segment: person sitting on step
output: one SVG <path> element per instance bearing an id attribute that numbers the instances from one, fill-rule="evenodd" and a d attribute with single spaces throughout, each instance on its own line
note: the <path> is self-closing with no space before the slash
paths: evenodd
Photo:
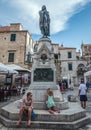
<path id="1" fill-rule="evenodd" d="M 31 124 L 31 116 L 33 105 L 34 101 L 33 103 L 32 97 L 32 93 L 30 92 L 28 92 L 27 95 L 28 96 L 24 99 L 23 100 L 20 111 L 19 112 L 19 119 L 16 124 L 17 126 L 21 123 L 22 119 L 22 116 L 25 111 L 28 113 L 28 126 L 32 125 Z"/>
<path id="2" fill-rule="evenodd" d="M 54 112 L 60 113 L 60 109 L 56 107 L 56 105 L 53 98 L 53 92 L 49 87 L 47 90 L 46 99 L 46 103 L 49 113 L 54 114 Z"/>

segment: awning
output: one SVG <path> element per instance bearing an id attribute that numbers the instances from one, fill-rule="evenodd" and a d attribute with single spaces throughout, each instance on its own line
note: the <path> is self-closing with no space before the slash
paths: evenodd
<path id="1" fill-rule="evenodd" d="M 14 74 L 18 74 L 18 72 L 11 68 L 6 65 L 4 65 L 4 64 L 0 62 L 0 74 L 8 74 L 6 73 Z"/>
<path id="2" fill-rule="evenodd" d="M 91 76 L 91 71 L 88 71 L 84 73 L 84 76 Z"/>
<path id="3" fill-rule="evenodd" d="M 11 65 L 6 65 L 9 67 L 13 69 L 13 70 L 25 72 L 32 72 L 30 70 L 22 67 L 14 64 L 9 64 Z"/>

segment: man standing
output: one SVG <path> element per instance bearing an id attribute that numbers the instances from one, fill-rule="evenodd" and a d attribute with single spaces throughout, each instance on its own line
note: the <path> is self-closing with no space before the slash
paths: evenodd
<path id="1" fill-rule="evenodd" d="M 87 95 L 87 89 L 86 85 L 85 85 L 83 80 L 81 80 L 81 84 L 79 86 L 79 91 L 78 95 L 80 96 L 81 106 L 81 107 L 85 109 L 86 107 Z"/>

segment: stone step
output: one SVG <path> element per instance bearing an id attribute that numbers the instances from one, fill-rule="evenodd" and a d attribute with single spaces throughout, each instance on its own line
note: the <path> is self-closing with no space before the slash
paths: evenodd
<path id="1" fill-rule="evenodd" d="M 69 109 L 61 110 L 61 111 L 60 115 L 59 113 L 55 113 L 54 115 L 50 114 L 47 110 L 35 110 L 34 108 L 35 114 L 36 112 L 36 117 L 34 121 L 32 121 L 31 128 L 48 129 L 53 129 L 70 130 L 74 130 L 83 126 L 88 125 L 86 124 L 90 123 L 90 119 L 89 116 L 86 115 L 86 111 L 83 109 L 81 107 L 77 102 L 73 103 L 69 102 Z M 19 114 L 18 115 L 19 111 L 19 107 L 18 109 L 16 105 L 13 101 L 13 103 L 11 103 L 1 108 L 0 122 L 7 127 L 13 128 L 14 126 L 16 129 L 16 121 L 17 121 L 19 117 L 18 118 Z M 27 126 L 27 121 L 23 121 L 20 126 L 20 128 L 26 128 Z"/>
<path id="2" fill-rule="evenodd" d="M 24 98 L 25 98 L 27 93 L 31 91 L 33 96 L 33 100 L 36 102 L 37 100 L 37 102 L 41 101 L 45 102 L 45 98 L 47 91 L 46 89 L 40 89 L 39 91 L 35 89 L 32 89 L 35 87 L 33 86 L 32 88 L 27 90 L 23 97 Z M 52 88 L 54 100 L 56 102 L 60 101 L 64 101 L 63 95 L 61 93 L 58 89 L 54 90 L 56 89 L 53 90 Z"/>
<path id="3" fill-rule="evenodd" d="M 49 113 L 47 110 L 36 110 L 34 109 L 35 114 L 36 112 L 36 116 L 35 120 L 38 121 L 40 120 L 45 121 L 54 121 L 52 122 L 58 121 L 62 122 L 66 121 L 64 122 L 74 121 L 82 118 L 86 116 L 86 111 L 83 109 L 79 107 L 75 108 L 72 108 L 64 110 L 61 110 L 60 113 L 55 113 L 54 115 Z M 19 116 L 19 109 L 14 106 L 14 103 L 12 106 L 12 103 L 6 106 L 1 109 L 1 115 L 11 120 L 18 120 Z"/>
<path id="4" fill-rule="evenodd" d="M 57 122 L 43 121 L 32 121 L 32 123 L 30 127 L 27 126 L 27 121 L 22 121 L 22 123 L 18 126 L 16 126 L 16 121 L 14 120 L 10 120 L 0 115 L 0 122 L 5 126 L 9 128 L 18 128 L 16 127 L 21 128 L 34 128 L 39 129 L 37 128 L 42 129 L 53 129 L 68 130 L 75 130 L 86 125 L 90 122 L 90 118 L 86 117 L 83 118 L 72 122 L 60 122 L 62 121 Z"/>
<path id="5" fill-rule="evenodd" d="M 34 102 L 34 105 L 33 106 L 35 110 L 37 108 L 41 110 L 45 109 L 46 110 L 47 109 L 46 104 L 45 102 Z M 69 108 L 68 103 L 68 101 L 63 101 L 65 102 L 55 102 L 56 106 L 62 110 L 64 110 Z"/>
<path id="6" fill-rule="evenodd" d="M 33 108 L 36 109 L 36 108 L 40 110 L 47 110 L 46 103 L 44 102 L 34 102 Z M 58 108 L 62 110 L 68 109 L 69 108 L 68 101 L 66 100 L 63 101 L 65 102 L 59 102 L 59 101 L 55 103 Z M 10 109 L 12 107 L 16 108 L 16 107 L 20 108 L 21 106 L 22 99 L 20 100 L 18 100 L 14 102 L 9 105 Z"/>

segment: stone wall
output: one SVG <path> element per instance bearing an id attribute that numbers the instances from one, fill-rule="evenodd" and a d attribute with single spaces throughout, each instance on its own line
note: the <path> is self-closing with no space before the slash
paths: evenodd
<path id="1" fill-rule="evenodd" d="M 28 31 L 22 30 L 22 25 L 20 24 L 11 24 L 10 29 L 11 30 L 13 31 L 1 31 L 0 34 L 0 62 L 4 63 L 5 64 L 16 64 L 22 67 L 28 68 L 29 70 L 29 67 L 27 63 L 26 62 L 27 52 L 30 51 L 31 51 L 31 46 L 33 50 L 33 45 L 34 43 L 32 38 Z M 8 59 L 9 53 L 14 53 L 14 62 L 8 62 Z M 11 41 L 10 38 L 11 38 L 11 34 L 16 34 L 16 39 L 15 41 Z"/>

